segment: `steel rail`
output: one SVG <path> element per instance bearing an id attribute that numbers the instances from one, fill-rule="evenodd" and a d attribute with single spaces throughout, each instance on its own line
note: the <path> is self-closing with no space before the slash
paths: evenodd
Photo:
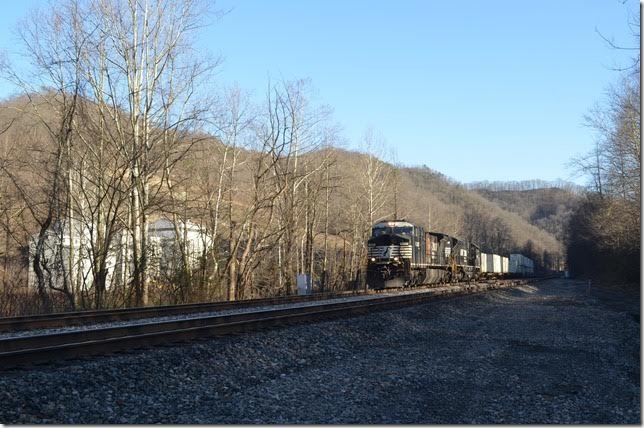
<path id="1" fill-rule="evenodd" d="M 9 332 L 25 330 L 44 329 L 107 322 L 116 321 L 124 321 L 165 316 L 179 315 L 210 311 L 278 304 L 320 300 L 356 295 L 362 293 L 357 291 L 347 291 L 343 292 L 324 293 L 302 296 L 282 296 L 266 298 L 232 301 L 207 302 L 203 303 L 171 305 L 117 309 L 110 309 L 90 311 L 64 312 L 59 313 L 0 318 L 0 332 Z"/>
<path id="2" fill-rule="evenodd" d="M 322 300 L 364 294 L 376 294 L 385 292 L 396 292 L 396 289 L 384 289 L 382 290 L 359 290 L 319 293 L 303 296 L 285 296 L 233 301 L 221 301 L 186 304 L 156 306 L 67 312 L 10 317 L 0 317 L 0 333 L 4 333 L 27 330 L 56 328 L 119 321 L 127 321 L 148 318 L 188 314 L 230 309 L 293 303 L 294 302 Z M 438 286 L 434 284 L 425 286 L 421 285 L 414 288 L 419 289 Z M 451 285 L 467 284 L 467 282 L 451 283 Z M 482 280 L 478 283 L 485 283 L 492 280 Z"/>
<path id="3" fill-rule="evenodd" d="M 302 322 L 311 322 L 323 319 L 352 316 L 373 311 L 389 309 L 421 303 L 445 297 L 469 294 L 480 291 L 510 287 L 526 281 L 507 280 L 488 284 L 476 283 L 434 288 L 424 292 L 389 296 L 370 296 L 346 302 L 334 302 L 280 309 L 262 310 L 236 314 L 200 317 L 196 318 L 76 331 L 0 339 L 0 368 L 8 368 L 28 364 L 39 363 L 62 359 L 77 358 L 151 346 L 244 332 Z"/>

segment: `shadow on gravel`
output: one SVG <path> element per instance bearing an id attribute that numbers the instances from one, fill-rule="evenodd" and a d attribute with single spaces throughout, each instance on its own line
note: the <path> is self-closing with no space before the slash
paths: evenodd
<path id="1" fill-rule="evenodd" d="M 510 339 L 508 343 L 512 349 L 520 352 L 541 353 L 548 353 L 552 354 L 573 356 L 576 355 L 588 355 L 587 351 L 582 349 L 566 348 L 552 346 L 548 346 L 540 344 L 532 343 L 522 340 Z"/>
<path id="2" fill-rule="evenodd" d="M 0 421 L 7 423 L 69 423 L 275 424 L 614 424 L 641 424 L 639 304 L 628 295 L 585 290 L 583 282 L 552 280 L 510 290 L 498 290 L 354 317 L 164 347 L 7 373 L 0 377 Z"/>

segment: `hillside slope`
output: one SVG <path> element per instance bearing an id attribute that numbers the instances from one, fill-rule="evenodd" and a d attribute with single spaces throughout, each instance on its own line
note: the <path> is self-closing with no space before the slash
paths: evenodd
<path id="1" fill-rule="evenodd" d="M 544 194 L 531 204 L 510 200 L 510 195 L 495 197 L 472 190 L 427 167 L 398 167 L 367 154 L 321 144 L 304 150 L 301 145 L 266 146 L 265 127 L 250 128 L 243 136 L 244 144 L 233 149 L 215 136 L 198 137 L 187 131 L 175 149 L 182 156 L 161 150 L 163 146 L 158 144 L 147 156 L 155 161 L 149 171 L 150 198 L 145 207 L 147 219 L 168 216 L 196 223 L 217 243 L 203 259 L 203 266 L 192 274 L 194 284 L 209 284 L 201 289 L 195 287 L 175 298 L 181 301 L 220 297 L 226 293 L 230 274 L 225 267 L 238 268 L 238 298 L 265 296 L 291 291 L 294 278 L 301 272 L 310 272 L 314 278 L 322 278 L 332 287 L 342 287 L 360 277 L 366 261 L 366 244 L 372 223 L 385 218 L 405 218 L 430 230 L 443 232 L 478 243 L 483 251 L 501 254 L 520 252 L 540 263 L 560 258 L 563 253 L 561 242 L 552 234 L 562 232 L 547 222 L 558 224 L 559 194 Z M 3 196 L 0 210 L 8 214 L 0 222 L 6 235 L 0 249 L 4 255 L 4 265 L 16 272 L 16 283 L 25 281 L 26 263 L 22 250 L 49 214 L 53 213 L 52 221 L 71 212 L 90 228 L 94 212 L 111 213 L 114 219 L 112 236 L 121 231 L 131 232 L 129 220 L 132 209 L 129 153 L 118 146 L 129 141 L 113 141 L 111 134 L 102 134 L 102 147 L 111 157 L 97 157 L 92 145 L 95 128 L 91 102 L 76 122 L 71 145 L 65 162 L 55 162 L 60 148 L 56 137 L 45 131 L 43 122 L 51 119 L 45 102 L 36 113 L 26 100 L 18 98 L 0 104 L 0 126 L 11 125 L 0 140 L 0 187 Z M 75 180 L 69 198 L 64 188 L 53 195 L 51 185 L 54 176 Z M 176 292 L 170 280 L 166 288 L 159 288 L 159 299 Z M 167 154 L 171 172 L 158 166 Z M 115 243 L 106 241 L 104 249 Z M 235 244 L 236 251 L 228 251 Z"/>
<path id="2" fill-rule="evenodd" d="M 443 232 L 472 240 L 480 245 L 486 251 L 505 253 L 522 250 L 526 245 L 539 257 L 546 251 L 552 254 L 562 255 L 562 244 L 548 231 L 540 228 L 500 201 L 489 200 L 479 193 L 468 189 L 438 172 L 426 167 L 405 167 L 395 168 L 391 166 L 392 170 L 390 176 L 397 176 L 397 183 L 389 185 L 390 193 L 379 218 L 393 218 L 397 209 L 398 218 L 405 218 L 429 229 Z M 365 160 L 364 154 L 338 149 L 338 171 L 344 171 L 347 188 L 352 189 L 350 195 L 360 188 L 360 178 Z M 350 197 L 345 195 L 345 203 L 350 204 Z M 397 198 L 393 197 L 394 189 L 397 189 Z"/>
<path id="3" fill-rule="evenodd" d="M 578 196 L 574 193 L 560 188 L 543 188 L 527 190 L 500 190 L 496 191 L 484 189 L 479 189 L 475 191 L 488 200 L 506 210 L 520 215 L 523 219 L 556 237 L 559 241 L 563 243 L 566 225 L 578 200 Z"/>

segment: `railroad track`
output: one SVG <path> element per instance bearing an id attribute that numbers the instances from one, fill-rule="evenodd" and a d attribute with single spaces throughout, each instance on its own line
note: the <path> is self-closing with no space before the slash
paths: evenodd
<path id="1" fill-rule="evenodd" d="M 22 336 L 0 339 L 0 368 L 9 368 L 29 364 L 48 362 L 56 360 L 84 357 L 152 346 L 257 330 L 297 323 L 318 321 L 324 319 L 352 316 L 379 310 L 391 309 L 430 301 L 439 298 L 466 294 L 524 284 L 526 280 L 507 280 L 484 283 L 461 284 L 430 288 L 424 291 L 383 296 L 379 295 L 355 296 L 350 300 L 341 302 L 323 301 L 313 305 L 274 309 L 264 309 L 248 312 L 224 315 L 212 315 L 166 321 L 152 321 L 144 323 Z M 316 301 L 310 298 L 299 301 Z"/>
<path id="2" fill-rule="evenodd" d="M 129 308 L 123 309 L 112 309 L 88 311 L 65 312 L 59 313 L 13 317 L 0 317 L 0 333 L 19 331 L 23 330 L 46 329 L 118 321 L 127 321 L 148 318 L 189 314 L 239 308 L 262 306 L 331 299 L 361 293 L 354 291 L 347 292 L 325 293 L 303 296 L 282 296 L 278 297 L 232 301 L 212 302 L 202 303 Z"/>
<path id="3" fill-rule="evenodd" d="M 218 311 L 222 310 L 293 303 L 329 299 L 368 294 L 394 293 L 397 289 L 384 289 L 382 290 L 358 290 L 337 292 L 319 293 L 303 296 L 280 296 L 276 297 L 233 301 L 227 301 L 186 304 L 99 310 L 66 312 L 12 317 L 0 317 L 0 333 L 4 333 L 27 330 L 48 329 L 109 322 L 136 320 L 140 319 Z M 438 285 L 415 286 L 416 290 L 434 288 Z M 467 283 L 454 283 L 455 286 Z M 482 284 L 487 281 L 478 281 Z"/>

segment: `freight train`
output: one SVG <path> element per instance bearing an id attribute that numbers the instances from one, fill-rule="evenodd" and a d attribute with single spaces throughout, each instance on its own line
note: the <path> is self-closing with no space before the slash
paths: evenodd
<path id="1" fill-rule="evenodd" d="M 434 284 L 475 280 L 484 277 L 529 276 L 534 272 L 534 262 L 520 254 L 511 254 L 509 258 L 493 254 L 482 253 L 476 244 L 442 233 L 425 230 L 421 227 L 404 220 L 385 220 L 373 225 L 371 237 L 368 242 L 367 284 L 369 288 L 375 289 L 408 287 L 421 284 Z"/>

